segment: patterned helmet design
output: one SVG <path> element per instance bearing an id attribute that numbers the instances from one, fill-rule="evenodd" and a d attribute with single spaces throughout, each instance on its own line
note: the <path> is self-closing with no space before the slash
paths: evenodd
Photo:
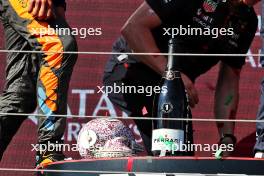
<path id="1" fill-rule="evenodd" d="M 142 147 L 136 144 L 134 136 L 130 129 L 126 126 L 120 120 L 114 119 L 104 118 L 95 119 L 90 121 L 85 125 L 84 125 L 79 134 L 77 144 L 79 152 L 82 158 L 86 159 L 89 158 L 105 158 L 122 157 L 126 157 L 134 155 L 136 151 L 142 151 Z"/>

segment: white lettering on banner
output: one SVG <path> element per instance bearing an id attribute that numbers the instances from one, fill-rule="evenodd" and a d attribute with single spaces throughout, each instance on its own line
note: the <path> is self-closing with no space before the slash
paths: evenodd
<path id="1" fill-rule="evenodd" d="M 83 116 L 87 115 L 86 109 L 86 105 L 90 106 L 89 105 L 87 101 L 88 95 L 95 94 L 95 90 L 91 89 L 72 89 L 72 94 L 79 94 L 79 116 Z M 97 105 L 95 109 L 94 108 L 93 116 L 96 116 L 101 110 L 110 112 L 110 116 L 115 117 L 117 116 L 117 113 L 113 105 L 109 99 L 106 94 L 102 94 Z M 82 127 L 86 123 L 81 124 L 77 122 L 69 122 L 67 125 L 67 132 L 64 137 L 66 138 L 65 140 L 70 142 L 72 141 L 76 141 L 78 136 L 78 134 Z M 136 142 L 140 143 L 141 141 L 142 143 L 142 139 L 136 125 L 132 124 L 127 125 L 129 126 L 136 136 Z M 33 116 L 29 116 L 29 119 L 35 124 L 37 124 L 37 117 Z M 71 118 L 70 115 L 73 115 L 69 106 L 67 106 L 67 115 L 69 115 L 68 119 L 69 118 Z M 122 112 L 122 117 L 128 117 L 128 115 L 124 112 Z M 32 114 L 38 114 L 37 110 Z"/>
<path id="2" fill-rule="evenodd" d="M 81 129 L 81 125 L 78 123 L 69 123 L 68 126 L 68 128 L 67 141 L 70 141 L 77 140 L 79 132 Z"/>
<path id="3" fill-rule="evenodd" d="M 72 113 L 70 109 L 69 105 L 67 105 L 67 115 L 72 115 Z"/>
<path id="4" fill-rule="evenodd" d="M 85 123 L 83 124 L 81 124 L 77 122 L 69 122 L 68 125 L 67 130 L 68 128 L 67 133 L 65 136 L 67 136 L 67 137 L 66 141 L 71 142 L 73 141 L 77 141 L 78 137 L 78 135 L 83 125 L 85 125 Z"/>
<path id="5" fill-rule="evenodd" d="M 95 90 L 91 89 L 84 90 L 80 89 L 73 89 L 72 92 L 74 94 L 80 94 L 80 100 L 79 111 L 79 115 L 81 116 L 85 116 L 86 114 L 86 106 L 87 94 L 94 94 L 95 92 Z"/>
<path id="6" fill-rule="evenodd" d="M 246 58 L 246 62 L 250 64 L 252 66 L 250 67 L 257 68 L 261 68 L 262 67 L 260 63 L 260 57 L 258 57 L 256 58 L 252 56 L 252 53 L 250 49 L 249 50 L 247 54 L 250 55 Z M 261 51 L 261 50 L 259 50 L 258 52 L 260 55 Z"/>
<path id="7" fill-rule="evenodd" d="M 260 36 L 261 22 L 262 24 L 261 19 L 261 15 L 259 15 L 257 16 L 258 20 L 258 29 L 255 35 L 258 36 Z"/>
<path id="8" fill-rule="evenodd" d="M 102 110 L 104 110 L 105 112 L 105 110 L 109 111 L 111 117 L 112 115 L 113 117 L 117 116 L 116 112 L 113 105 L 107 96 L 107 94 L 102 94 L 102 95 L 92 115 L 93 116 L 97 116 L 98 112 Z M 105 106 L 103 106 L 103 105 L 105 101 Z"/>

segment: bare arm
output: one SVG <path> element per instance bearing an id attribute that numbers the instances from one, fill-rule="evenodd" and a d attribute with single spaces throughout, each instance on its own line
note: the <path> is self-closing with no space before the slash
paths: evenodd
<path id="1" fill-rule="evenodd" d="M 132 15 L 125 24 L 121 30 L 121 32 L 124 37 L 133 51 L 139 53 L 159 53 L 160 51 L 157 46 L 151 32 L 152 29 L 160 25 L 161 24 L 161 20 L 149 6 L 145 1 Z M 144 63 L 160 74 L 162 74 L 165 69 L 165 68 L 167 61 L 166 57 L 162 56 L 149 55 L 147 56 L 140 56 L 139 59 Z"/>
<path id="2" fill-rule="evenodd" d="M 240 73 L 240 69 L 235 69 L 223 63 L 221 63 L 220 68 L 215 95 L 215 107 L 214 105 L 215 117 L 218 119 L 228 119 L 233 118 L 236 116 L 239 99 L 239 87 Z M 221 122 L 217 123 L 220 136 L 222 134 L 233 134 L 234 130 L 234 123 L 219 123 Z"/>

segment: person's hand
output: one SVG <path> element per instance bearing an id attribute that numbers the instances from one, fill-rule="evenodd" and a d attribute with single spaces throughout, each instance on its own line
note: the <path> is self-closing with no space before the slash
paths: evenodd
<path id="1" fill-rule="evenodd" d="M 189 104 L 193 109 L 197 103 L 198 105 L 199 99 L 198 92 L 195 87 L 193 83 L 185 74 L 181 73 L 181 76 L 186 90 L 189 97 Z"/>
<path id="2" fill-rule="evenodd" d="M 52 8 L 53 5 L 52 0 L 29 0 L 29 4 L 28 11 L 33 17 L 39 20 L 46 20 L 50 19 L 53 15 Z"/>

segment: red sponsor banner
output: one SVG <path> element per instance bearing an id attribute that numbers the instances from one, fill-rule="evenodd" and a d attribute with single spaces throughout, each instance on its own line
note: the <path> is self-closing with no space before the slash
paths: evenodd
<path id="1" fill-rule="evenodd" d="M 137 0 L 129 1 L 118 1 L 112 0 L 104 1 L 82 0 L 74 1 L 68 1 L 67 18 L 71 26 L 78 29 L 85 28 L 94 31 L 85 37 L 77 37 L 80 52 L 81 51 L 111 51 L 112 44 L 116 38 L 120 35 L 120 29 L 127 19 L 142 1 Z M 106 96 L 98 93 L 99 89 L 97 86 L 102 86 L 102 77 L 105 64 L 109 56 L 105 55 L 79 55 L 71 81 L 69 93 L 68 115 L 93 116 L 103 115 L 120 116 L 124 116 L 122 112 L 115 108 Z M 247 62 L 241 74 L 240 93 L 240 99 L 237 117 L 239 119 L 255 119 L 259 101 L 259 92 L 260 81 L 264 74 L 263 70 L 260 66 L 258 57 L 247 57 Z M 23 125 L 13 140 L 6 153 L 0 165 L 0 167 L 30 168 L 34 167 L 35 153 L 31 144 L 35 144 L 37 132 L 36 125 L 36 117 L 30 117 Z M 218 71 L 218 65 L 197 80 L 196 85 L 199 92 L 200 102 L 198 106 L 193 111 L 193 118 L 213 118 L 214 95 L 215 87 Z M 235 132 L 238 139 L 238 143 L 235 154 L 237 156 L 252 156 L 252 152 L 255 141 L 255 123 L 237 123 Z M 214 144 L 218 142 L 218 135 L 215 123 L 211 122 L 194 122 L 194 133 L 195 143 L 208 144 Z M 79 130 L 89 119 L 85 118 L 75 118 L 69 117 L 67 127 L 64 138 L 66 143 L 75 144 Z M 0 89 L 2 90 L 4 86 L 5 54 L 0 54 Z M 259 30 L 249 52 L 254 53 L 258 53 L 260 47 Z M 137 141 L 142 142 L 138 131 L 133 123 L 130 121 L 126 123 L 135 133 Z M 80 158 L 78 152 L 65 152 L 76 160 Z M 211 152 L 197 152 L 196 155 L 201 156 L 210 156 Z M 1 48 L 4 48 L 4 38 L 0 37 Z M 0 173 L 0 175 L 14 175 L 14 173 Z M 101 35 L 95 35 L 98 31 Z M 15 175 L 23 175 L 20 172 Z"/>

